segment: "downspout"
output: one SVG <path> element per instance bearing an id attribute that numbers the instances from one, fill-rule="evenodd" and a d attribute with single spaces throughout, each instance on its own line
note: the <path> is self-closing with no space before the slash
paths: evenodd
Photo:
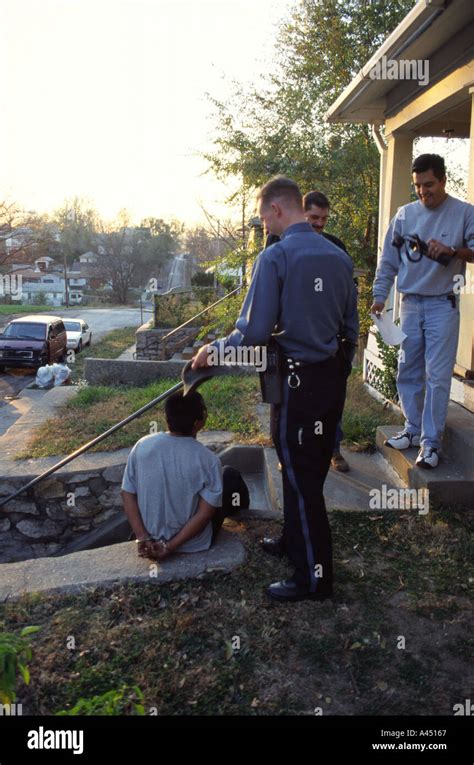
<path id="1" fill-rule="evenodd" d="M 380 154 L 380 173 L 379 194 L 378 227 L 378 243 L 377 262 L 379 259 L 384 232 L 383 227 L 384 195 L 386 178 L 387 146 L 384 139 L 381 134 L 379 125 L 373 124 L 371 126 L 371 134 Z"/>

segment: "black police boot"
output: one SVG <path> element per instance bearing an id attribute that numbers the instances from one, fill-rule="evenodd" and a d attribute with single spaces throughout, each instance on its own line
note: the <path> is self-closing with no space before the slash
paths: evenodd
<path id="1" fill-rule="evenodd" d="M 311 600 L 322 601 L 333 597 L 332 592 L 312 592 L 301 588 L 293 579 L 289 579 L 271 584 L 267 589 L 266 592 L 269 597 L 280 602 L 293 602 L 305 600 Z"/>
<path id="2" fill-rule="evenodd" d="M 259 543 L 262 550 L 267 553 L 276 557 L 280 558 L 284 557 L 285 553 L 282 548 L 281 538 L 262 538 Z"/>

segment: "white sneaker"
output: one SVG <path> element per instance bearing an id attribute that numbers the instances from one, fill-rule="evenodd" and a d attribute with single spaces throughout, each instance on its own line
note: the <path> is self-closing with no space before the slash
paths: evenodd
<path id="1" fill-rule="evenodd" d="M 416 466 L 427 469 L 432 469 L 437 467 L 439 463 L 438 449 L 431 447 L 424 447 L 420 449 L 420 450 L 415 463 Z"/>
<path id="2" fill-rule="evenodd" d="M 385 441 L 384 444 L 390 447 L 398 450 L 402 450 L 413 447 L 418 447 L 420 444 L 420 435 L 410 433 L 406 431 L 402 431 L 393 436 Z"/>

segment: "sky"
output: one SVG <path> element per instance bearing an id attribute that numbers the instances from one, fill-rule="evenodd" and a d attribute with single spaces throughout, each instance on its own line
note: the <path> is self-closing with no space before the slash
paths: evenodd
<path id="1" fill-rule="evenodd" d="M 0 197 L 15 201 L 29 211 L 50 212 L 75 195 L 87 197 L 105 218 L 113 219 L 120 209 L 128 208 L 135 223 L 146 217 L 178 218 L 191 225 L 202 220 L 201 204 L 214 215 L 230 218 L 231 208 L 224 206 L 229 189 L 204 172 L 208 166 L 197 154 L 210 148 L 213 130 L 212 109 L 205 92 L 224 99 L 230 93 L 232 80 L 254 81 L 271 66 L 275 24 L 291 4 L 291 0 L 187 0 L 2 0 L 0 6 L 0 63 L 3 111 L 0 127 Z"/>
<path id="2" fill-rule="evenodd" d="M 0 61 L 3 112 L 0 121 L 0 200 L 14 201 L 27 210 L 50 212 L 75 195 L 88 198 L 105 219 L 112 220 L 122 208 L 130 211 L 132 222 L 139 223 L 144 217 L 177 218 L 189 225 L 204 221 L 201 206 L 216 217 L 239 219 L 239 212 L 224 203 L 232 190 L 205 172 L 208 165 L 198 154 L 211 148 L 214 128 L 211 105 L 205 93 L 224 100 L 230 94 L 232 80 L 257 83 L 272 68 L 276 26 L 295 0 L 25 0 L 0 0 Z M 423 151 L 440 150 L 425 144 Z"/>

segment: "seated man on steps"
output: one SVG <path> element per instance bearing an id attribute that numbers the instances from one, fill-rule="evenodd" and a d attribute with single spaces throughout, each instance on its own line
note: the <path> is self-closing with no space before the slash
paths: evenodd
<path id="1" fill-rule="evenodd" d="M 165 414 L 169 430 L 146 436 L 140 439 L 130 452 L 124 474 L 121 491 L 125 512 L 135 535 L 140 556 L 161 560 L 176 552 L 198 552 L 206 550 L 213 544 L 225 517 L 236 514 L 240 508 L 249 506 L 248 490 L 239 472 L 228 466 L 223 468 L 220 459 L 196 439 L 197 432 L 203 428 L 207 417 L 207 411 L 202 396 L 196 390 L 184 397 L 181 391 L 166 399 Z"/>

